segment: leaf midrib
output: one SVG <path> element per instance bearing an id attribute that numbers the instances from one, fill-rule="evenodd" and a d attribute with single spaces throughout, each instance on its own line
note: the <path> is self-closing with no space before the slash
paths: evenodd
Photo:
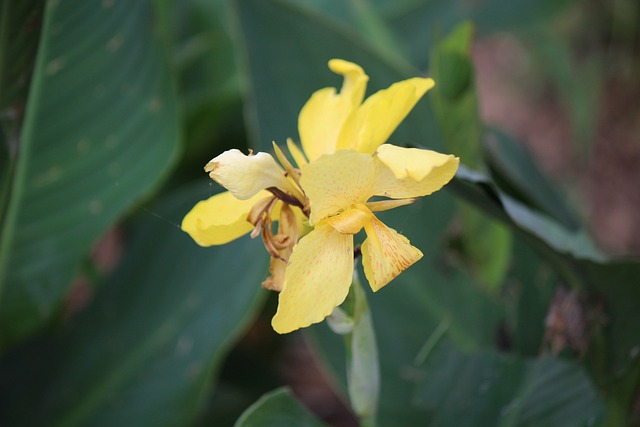
<path id="1" fill-rule="evenodd" d="M 47 3 L 43 15 L 43 23 L 39 38 L 33 74 L 26 102 L 25 116 L 17 145 L 16 162 L 12 184 L 8 191 L 6 211 L 2 221 L 0 232 L 0 303 L 2 299 L 7 274 L 9 251 L 15 232 L 15 225 L 19 212 L 19 206 L 22 196 L 26 178 L 27 161 L 29 157 L 33 136 L 36 105 L 35 101 L 39 98 L 42 86 L 44 64 L 49 45 L 46 35 L 51 25 L 51 5 Z"/>

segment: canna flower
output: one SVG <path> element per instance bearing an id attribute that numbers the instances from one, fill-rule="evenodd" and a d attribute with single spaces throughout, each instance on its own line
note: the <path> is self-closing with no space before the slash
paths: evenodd
<path id="1" fill-rule="evenodd" d="M 419 100 L 435 84 L 430 78 L 413 78 L 396 83 L 364 100 L 368 77 L 358 65 L 343 60 L 331 60 L 329 68 L 345 78 L 339 94 L 334 88 L 321 89 L 313 94 L 301 111 L 298 126 L 302 150 L 291 140 L 287 141 L 288 148 L 298 167 L 294 168 L 274 143 L 274 147 L 282 168 L 267 153 L 245 156 L 236 149 L 226 152 L 211 161 L 206 168 L 211 177 L 230 191 L 196 205 L 185 219 L 182 227 L 201 245 L 222 244 L 249 232 L 253 228 L 252 237 L 262 233 L 265 245 L 271 254 L 271 276 L 262 286 L 280 291 L 278 308 L 271 324 L 278 333 L 286 333 L 321 321 L 346 299 L 350 287 L 354 266 L 354 235 L 364 229 L 366 236 L 361 248 L 364 273 L 372 289 L 377 291 L 422 257 L 422 253 L 404 237 L 380 221 L 374 213 L 408 204 L 441 188 L 455 175 L 459 158 L 427 150 L 403 148 L 384 143 Z M 272 222 L 277 217 L 279 222 L 277 235 L 272 233 Z M 371 201 L 372 196 L 386 199 Z M 295 242 L 309 228 L 313 229 Z"/>

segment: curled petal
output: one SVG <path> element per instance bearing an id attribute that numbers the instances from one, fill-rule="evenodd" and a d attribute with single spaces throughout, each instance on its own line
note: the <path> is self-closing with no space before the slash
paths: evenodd
<path id="1" fill-rule="evenodd" d="M 314 230 L 300 240 L 294 248 L 286 269 L 284 287 L 280 294 L 277 312 L 271 322 L 275 331 L 282 334 L 319 322 L 332 313 L 333 309 L 342 303 L 347 296 L 352 279 L 354 265 L 353 252 L 353 236 L 341 234 L 327 224 L 319 224 Z"/>
<path id="2" fill-rule="evenodd" d="M 289 205 L 281 203 L 280 213 L 278 220 L 278 231 L 276 235 L 272 237 L 273 243 L 277 252 L 277 257 L 272 256 L 270 262 L 270 276 L 261 284 L 264 288 L 276 291 L 281 291 L 283 286 L 287 262 L 292 252 L 293 247 L 298 240 L 299 233 L 297 216 L 294 211 Z"/>
<path id="3" fill-rule="evenodd" d="M 180 227 L 191 236 L 195 242 L 201 246 L 222 245 L 234 240 L 251 231 L 254 227 L 246 219 L 252 207 L 262 199 L 271 195 L 267 191 L 261 191 L 253 197 L 247 200 L 238 200 L 229 192 L 223 192 L 203 201 L 198 202 L 184 218 Z"/>
<path id="4" fill-rule="evenodd" d="M 350 115 L 343 125 L 338 138 L 337 149 L 354 149 L 359 152 L 373 154 L 378 147 L 386 141 L 426 92 L 434 86 L 434 81 L 429 78 L 412 78 L 393 84 L 389 88 L 380 91 L 367 98 L 354 114 Z"/>
<path id="5" fill-rule="evenodd" d="M 246 155 L 235 148 L 224 152 L 210 161 L 205 167 L 211 178 L 230 191 L 237 199 L 244 200 L 251 198 L 260 191 L 271 187 L 275 187 L 295 195 L 296 190 L 286 177 L 284 171 L 275 161 L 271 155 L 262 152 L 255 154 Z"/>
<path id="6" fill-rule="evenodd" d="M 371 287 L 374 291 L 378 291 L 404 270 L 420 259 L 423 255 L 421 251 L 411 245 L 409 240 L 374 217 L 365 226 L 367 237 L 362 246 L 362 256 L 364 272 Z"/>
<path id="7" fill-rule="evenodd" d="M 357 234 L 365 225 L 373 215 L 371 211 L 364 205 L 358 203 L 358 205 L 343 212 L 337 215 L 329 217 L 325 221 L 342 234 Z"/>
<path id="8" fill-rule="evenodd" d="M 384 144 L 377 149 L 375 159 L 375 181 L 371 194 L 397 199 L 419 197 L 428 195 L 440 189 L 454 177 L 459 164 L 459 158 L 429 150 L 410 148 L 403 148 L 388 144 Z"/>
<path id="9" fill-rule="evenodd" d="M 311 211 L 309 223 L 312 225 L 325 218 L 339 213 L 350 208 L 353 204 L 366 201 L 370 196 L 371 188 L 374 178 L 374 159 L 370 155 L 358 153 L 350 149 L 323 156 L 303 167 L 300 183 L 308 198 Z"/>
<path id="10" fill-rule="evenodd" d="M 329 62 L 330 69 L 336 73 L 344 76 L 343 86 L 339 94 L 335 88 L 324 88 L 314 93 L 301 110 L 298 120 L 298 128 L 302 146 L 309 160 L 314 160 L 322 155 L 334 152 L 339 132 L 342 125 L 347 118 L 362 102 L 366 88 L 368 77 L 358 65 L 346 61 L 334 59 Z"/>

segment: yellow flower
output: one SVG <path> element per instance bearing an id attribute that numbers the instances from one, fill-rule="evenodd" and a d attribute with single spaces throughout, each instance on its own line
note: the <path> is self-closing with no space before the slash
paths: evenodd
<path id="1" fill-rule="evenodd" d="M 354 266 L 354 235 L 364 229 L 367 236 L 362 245 L 363 268 L 372 288 L 375 292 L 422 257 L 422 253 L 404 237 L 378 220 L 373 213 L 412 203 L 417 198 L 437 191 L 455 175 L 459 158 L 426 150 L 401 148 L 384 143 L 427 90 L 435 85 L 431 78 L 413 78 L 399 82 L 363 100 L 368 78 L 360 66 L 346 61 L 334 59 L 328 63 L 331 70 L 344 76 L 344 83 L 339 93 L 333 88 L 322 89 L 313 94 L 301 111 L 298 125 L 302 151 L 289 139 L 288 148 L 300 169 L 295 169 L 275 145 L 276 153 L 284 170 L 266 153 L 246 156 L 234 149 L 210 161 L 205 169 L 211 172 L 211 177 L 231 191 L 198 204 L 184 219 L 183 228 L 201 245 L 225 243 L 250 231 L 270 229 L 276 203 L 280 206 L 278 234 L 263 233 L 263 239 L 272 257 L 271 278 L 267 280 L 270 289 L 280 290 L 278 309 L 271 324 L 278 333 L 286 333 L 321 321 L 343 302 L 349 292 Z M 296 243 L 303 215 L 313 230 Z M 387 200 L 370 201 L 371 197 L 383 197 Z"/>

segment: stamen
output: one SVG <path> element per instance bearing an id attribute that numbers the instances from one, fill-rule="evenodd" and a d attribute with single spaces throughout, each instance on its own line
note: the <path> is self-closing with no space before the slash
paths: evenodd
<path id="1" fill-rule="evenodd" d="M 286 203 L 290 205 L 296 206 L 302 209 L 304 207 L 302 202 L 293 196 L 288 194 L 276 187 L 268 187 L 267 191 L 271 192 L 274 196 Z"/>
<path id="2" fill-rule="evenodd" d="M 300 188 L 299 180 L 300 176 L 300 172 L 295 168 L 293 166 L 286 157 L 285 155 L 276 143 L 272 142 L 276 156 L 286 171 L 288 176 L 292 178 Z"/>
<path id="3" fill-rule="evenodd" d="M 378 212 L 393 209 L 397 207 L 408 205 L 414 203 L 418 198 L 409 198 L 407 199 L 393 199 L 378 201 L 371 202 L 367 202 L 366 205 L 372 212 Z"/>
<path id="4" fill-rule="evenodd" d="M 292 156 L 296 162 L 299 168 L 307 164 L 308 162 L 302 150 L 295 144 L 291 138 L 287 138 L 287 146 Z"/>

